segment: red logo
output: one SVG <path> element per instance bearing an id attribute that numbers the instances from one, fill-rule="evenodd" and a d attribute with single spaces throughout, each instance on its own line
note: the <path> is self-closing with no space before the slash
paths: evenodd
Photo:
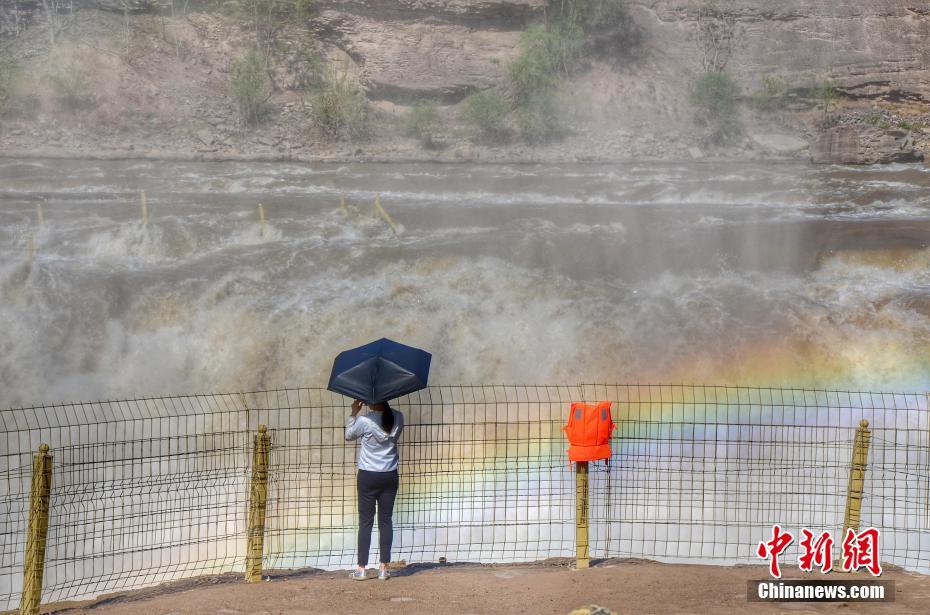
<path id="1" fill-rule="evenodd" d="M 776 524 L 773 527 L 773 535 L 772 540 L 765 542 L 760 542 L 757 549 L 757 554 L 760 559 L 771 559 L 770 566 L 770 574 L 775 578 L 781 578 L 781 573 L 778 560 L 779 555 L 793 542 L 794 538 L 789 532 L 782 532 L 780 525 Z"/>
<path id="2" fill-rule="evenodd" d="M 814 565 L 818 566 L 823 574 L 832 570 L 832 550 L 834 542 L 830 532 L 826 531 L 819 535 L 815 542 L 813 533 L 808 528 L 803 528 L 802 531 L 803 538 L 800 543 L 802 551 L 798 558 L 800 571 L 812 572 Z"/>
<path id="3" fill-rule="evenodd" d="M 882 571 L 879 559 L 879 530 L 871 526 L 857 534 L 850 527 L 843 542 L 843 570 L 849 572 L 856 571 L 863 566 L 874 576 L 879 576 Z"/>
<path id="4" fill-rule="evenodd" d="M 852 572 L 864 567 L 874 576 L 880 576 L 882 572 L 879 557 L 879 545 L 880 531 L 873 526 L 857 533 L 854 529 L 848 529 L 842 544 L 842 569 L 847 572 Z M 815 537 L 814 533 L 805 527 L 801 531 L 802 538 L 799 544 L 801 552 L 798 557 L 798 566 L 801 571 L 813 572 L 815 565 L 823 574 L 833 570 L 833 554 L 834 540 L 830 531 L 826 531 Z M 789 532 L 784 530 L 776 523 L 772 528 L 772 539 L 758 544 L 756 555 L 761 559 L 770 560 L 770 575 L 775 578 L 781 578 L 779 557 L 796 538 Z"/>

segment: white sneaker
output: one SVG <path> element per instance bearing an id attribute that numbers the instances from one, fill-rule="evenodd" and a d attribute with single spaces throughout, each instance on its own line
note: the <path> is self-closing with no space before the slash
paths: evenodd
<path id="1" fill-rule="evenodd" d="M 378 579 L 381 580 L 387 580 L 390 578 L 390 574 L 388 570 L 386 569 L 381 569 L 380 571 L 379 569 Z"/>
<path id="2" fill-rule="evenodd" d="M 356 569 L 356 570 L 352 572 L 350 576 L 353 580 L 357 580 L 359 581 L 367 579 L 367 570 L 360 570 Z"/>

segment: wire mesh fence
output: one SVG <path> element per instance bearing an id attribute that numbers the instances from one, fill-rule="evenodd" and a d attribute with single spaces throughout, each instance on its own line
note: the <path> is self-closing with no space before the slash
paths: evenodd
<path id="1" fill-rule="evenodd" d="M 590 386 L 583 393 L 589 399 L 614 399 L 620 409 L 620 430 L 615 440 L 613 468 L 599 463 L 591 487 L 592 550 L 596 554 L 641 557 L 671 562 L 698 560 L 721 564 L 756 563 L 755 545 L 771 536 L 772 525 L 777 523 L 797 536 L 802 528 L 841 534 L 855 431 L 861 419 L 868 420 L 872 434 L 862 506 L 861 526 L 882 529 L 882 561 L 930 573 L 930 538 L 928 484 L 930 473 L 930 426 L 926 395 L 887 394 L 732 387 L 650 386 Z M 797 560 L 800 546 L 796 540 L 785 553 L 786 561 Z"/>
<path id="2" fill-rule="evenodd" d="M 561 429 L 572 401 L 612 400 L 617 426 L 611 463 L 592 463 L 589 488 L 591 557 L 629 557 L 722 564 L 756 563 L 755 548 L 777 522 L 787 528 L 837 532 L 842 528 L 855 427 L 865 418 L 873 429 L 860 523 L 882 529 L 882 561 L 930 573 L 930 416 L 925 395 L 792 390 L 740 387 L 582 385 L 578 386 L 449 386 L 429 388 L 392 404 L 405 415 L 406 429 L 401 440 L 401 484 L 394 515 L 394 559 L 420 561 L 520 562 L 575 555 L 575 485 Z M 43 602 L 78 599 L 197 575 L 244 571 L 253 437 L 262 424 L 271 436 L 263 568 L 350 568 L 356 560 L 355 444 L 343 441 L 348 399 L 321 389 L 287 390 L 64 405 L 0 411 L 0 609 L 17 606 L 22 586 L 33 455 L 42 441 L 51 445 L 53 472 Z M 797 543 L 783 557 L 797 557 Z"/>

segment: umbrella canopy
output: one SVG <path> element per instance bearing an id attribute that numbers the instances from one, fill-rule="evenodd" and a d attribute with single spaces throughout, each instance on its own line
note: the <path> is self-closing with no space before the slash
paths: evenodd
<path id="1" fill-rule="evenodd" d="M 431 353 L 383 338 L 369 344 L 340 353 L 335 360 L 327 389 L 372 404 L 380 403 L 426 388 L 431 358 Z"/>

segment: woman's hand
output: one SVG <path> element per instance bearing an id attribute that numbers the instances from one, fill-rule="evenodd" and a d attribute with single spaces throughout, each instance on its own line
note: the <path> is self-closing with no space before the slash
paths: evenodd
<path id="1" fill-rule="evenodd" d="M 363 402 L 360 400 L 356 400 L 352 403 L 352 407 L 351 416 L 353 417 L 357 416 L 361 410 Z"/>

